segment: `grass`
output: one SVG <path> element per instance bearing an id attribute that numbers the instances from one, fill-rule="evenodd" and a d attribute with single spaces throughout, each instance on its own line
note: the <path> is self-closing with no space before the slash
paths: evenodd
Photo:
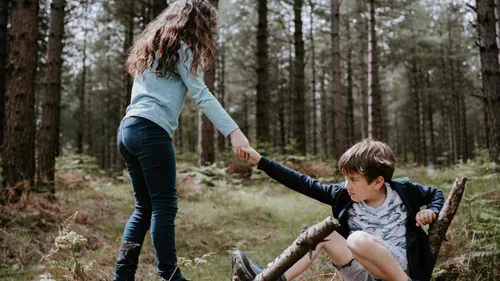
<path id="1" fill-rule="evenodd" d="M 193 266 L 196 262 L 181 262 L 181 269 L 186 277 L 195 280 L 228 280 L 230 276 L 230 255 L 233 250 L 240 249 L 246 252 L 253 261 L 264 265 L 272 261 L 296 238 L 303 226 L 315 224 L 331 214 L 330 207 L 296 193 L 264 177 L 264 180 L 245 181 L 236 184 L 229 178 L 219 180 L 213 188 L 205 188 L 201 194 L 180 199 L 178 215 L 176 221 L 176 239 L 178 254 L 184 261 L 204 257 L 205 261 Z M 47 254 L 58 234 L 57 224 L 77 210 L 79 214 L 74 230 L 89 240 L 88 244 L 78 248 L 78 257 L 84 265 L 95 259 L 99 263 L 95 270 L 101 270 L 106 280 L 111 280 L 124 226 L 133 209 L 133 194 L 129 183 L 108 179 L 91 177 L 76 189 L 66 189 L 60 184 L 57 195 L 61 213 L 49 215 L 38 212 L 36 208 L 2 215 L 1 219 L 7 226 L 2 228 L 12 236 L 0 234 L 0 279 L 5 281 L 30 280 L 40 280 L 39 276 L 44 270 L 38 262 L 39 258 L 31 246 Z M 483 235 L 477 226 L 485 223 L 493 227 L 496 221 L 483 218 L 485 213 L 500 214 L 497 204 L 500 200 L 499 175 L 490 173 L 491 169 L 483 163 L 468 163 L 444 170 L 435 170 L 418 167 L 403 167 L 396 170 L 396 176 L 408 176 L 412 180 L 423 184 L 441 187 L 447 194 L 455 177 L 467 176 L 469 180 L 462 204 L 449 232 L 453 238 L 443 246 L 440 256 L 440 265 L 458 257 L 471 257 L 471 253 L 478 253 L 487 249 L 498 250 L 498 236 L 489 237 L 487 233 Z M 156 280 L 156 262 L 149 233 L 142 249 L 139 269 L 135 280 Z M 493 280 L 494 270 L 478 273 L 470 268 L 467 277 L 457 275 L 456 269 L 444 266 L 437 269 L 445 272 L 437 280 Z M 321 274 L 335 274 L 328 264 L 327 259 L 323 254 L 303 276 L 303 280 L 332 280 L 332 275 L 321 277 Z M 491 255 L 479 261 L 483 269 L 498 265 L 498 256 Z"/>

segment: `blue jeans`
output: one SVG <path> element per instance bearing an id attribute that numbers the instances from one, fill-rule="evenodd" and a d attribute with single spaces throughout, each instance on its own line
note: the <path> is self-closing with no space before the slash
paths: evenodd
<path id="1" fill-rule="evenodd" d="M 135 198 L 135 209 L 128 221 L 123 234 L 122 243 L 114 277 L 114 281 L 133 281 L 136 271 L 143 242 L 146 234 L 150 228 L 154 248 L 158 265 L 159 276 L 167 280 L 177 281 L 184 280 L 180 271 L 177 267 L 177 259 L 175 243 L 175 226 L 174 222 L 177 212 L 176 171 L 176 162 L 171 138 L 165 130 L 153 122 L 141 117 L 128 117 L 121 122 L 117 137 L 117 146 L 125 162 L 131 181 Z"/>

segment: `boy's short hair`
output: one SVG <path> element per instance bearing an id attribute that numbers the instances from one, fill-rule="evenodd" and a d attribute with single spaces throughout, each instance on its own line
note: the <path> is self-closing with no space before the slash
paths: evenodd
<path id="1" fill-rule="evenodd" d="M 369 184 L 378 177 L 382 176 L 385 182 L 391 181 L 394 172 L 395 160 L 393 152 L 389 146 L 382 142 L 370 139 L 366 139 L 350 147 L 341 157 L 338 163 L 341 172 L 345 175 L 356 173 L 362 174 L 366 179 Z"/>

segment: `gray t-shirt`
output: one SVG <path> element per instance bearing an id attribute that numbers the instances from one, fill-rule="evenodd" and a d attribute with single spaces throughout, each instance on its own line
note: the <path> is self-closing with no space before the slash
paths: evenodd
<path id="1" fill-rule="evenodd" d="M 406 272 L 408 267 L 406 252 L 406 224 L 408 213 L 405 206 L 400 197 L 390 186 L 387 182 L 385 184 L 387 192 L 387 197 L 381 206 L 376 208 L 370 207 L 363 201 L 354 203 L 348 212 L 348 226 L 351 233 L 355 231 L 363 231 L 380 238 L 386 243 L 391 252 Z"/>

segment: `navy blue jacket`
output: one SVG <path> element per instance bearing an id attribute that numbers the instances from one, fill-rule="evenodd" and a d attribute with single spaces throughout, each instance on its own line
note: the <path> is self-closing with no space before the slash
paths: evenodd
<path id="1" fill-rule="evenodd" d="M 408 213 L 406 228 L 407 255 L 409 268 L 409 274 L 411 278 L 415 280 L 426 281 L 430 279 L 436 260 L 431 251 L 427 234 L 421 228 L 416 226 L 415 216 L 423 205 L 438 215 L 445 201 L 442 191 L 438 189 L 410 182 L 408 178 L 401 179 L 395 179 L 389 182 L 391 186 L 401 198 L 407 209 Z M 349 237 L 348 220 L 348 209 L 352 206 L 353 202 L 344 186 L 344 183 L 334 184 L 324 184 L 318 181 L 312 179 L 308 176 L 297 172 L 269 159 L 262 157 L 258 165 L 258 169 L 262 170 L 271 177 L 289 188 L 328 205 L 332 206 L 333 217 L 338 220 L 341 225 L 337 232 L 345 238 Z"/>

